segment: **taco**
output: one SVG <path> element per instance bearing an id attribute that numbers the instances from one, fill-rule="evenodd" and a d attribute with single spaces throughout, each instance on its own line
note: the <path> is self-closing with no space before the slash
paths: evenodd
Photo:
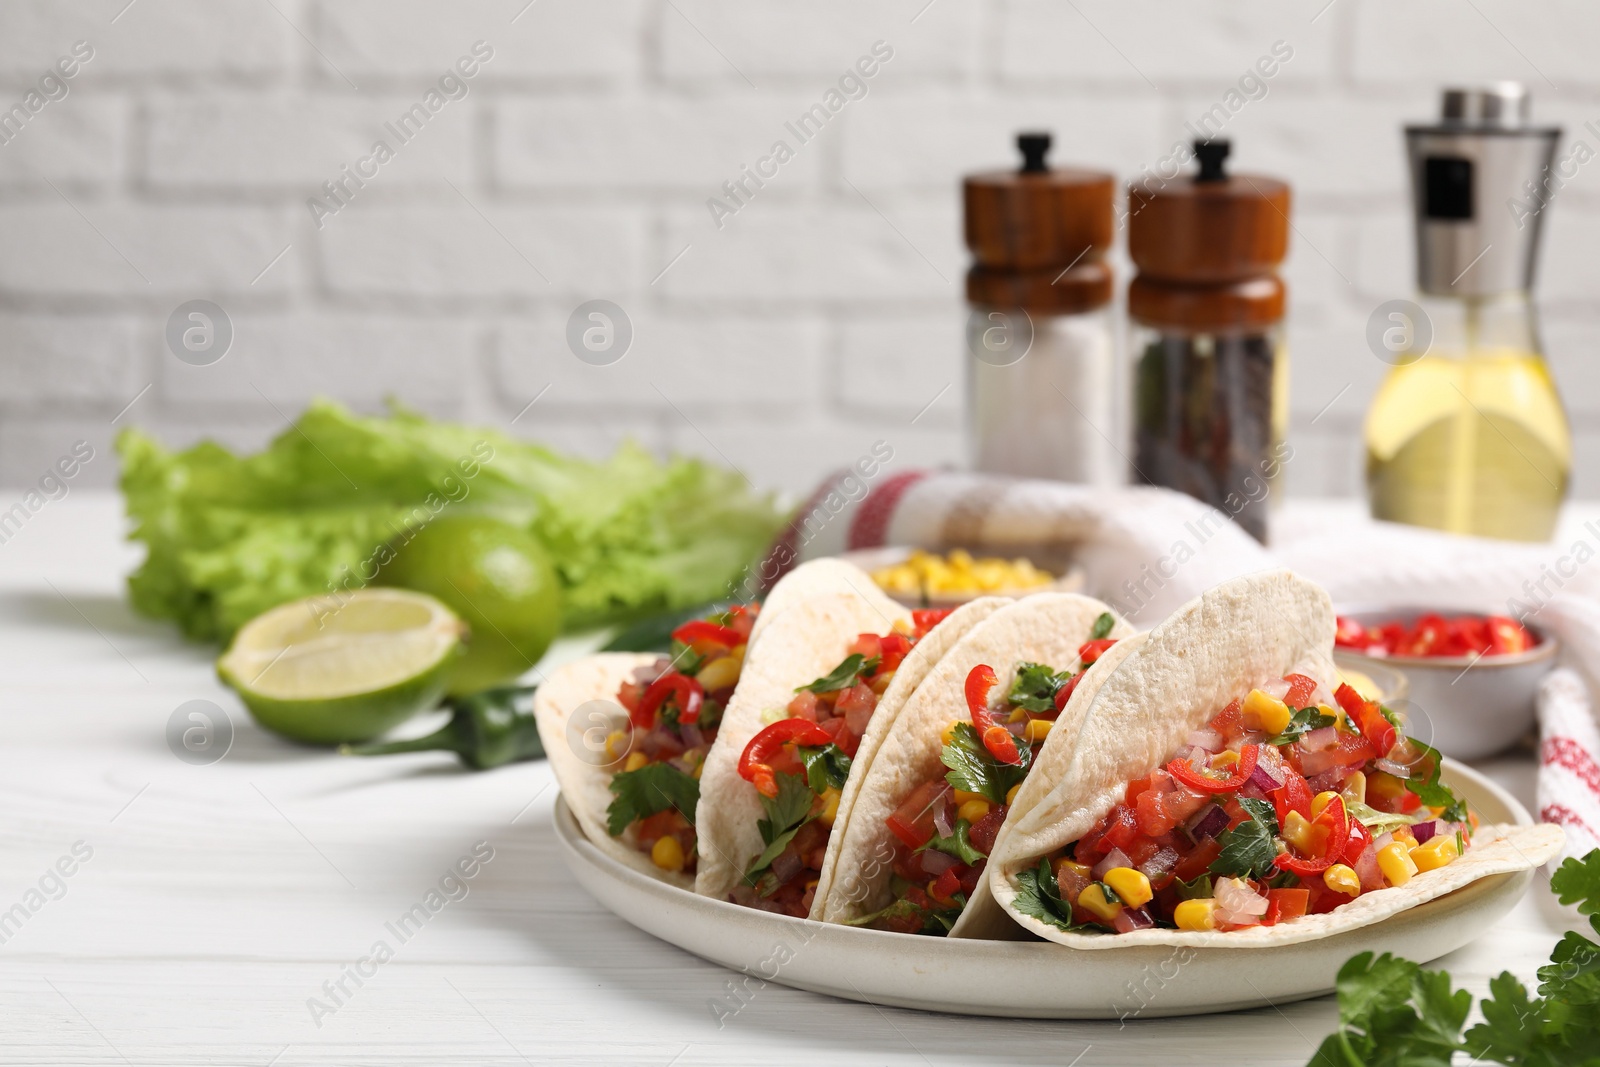
<path id="1" fill-rule="evenodd" d="M 1074 594 L 1042 593 L 1001 606 L 954 641 L 907 700 L 858 786 L 835 866 L 822 877 L 823 920 L 901 932 L 1000 937 L 1013 928 L 990 898 L 985 876 L 987 858 L 1003 835 L 1017 788 L 1033 771 L 1066 763 L 1057 753 L 1071 754 L 1084 701 L 1126 652 L 1122 646 L 1136 639 L 1131 628 L 1098 600 Z"/>
<path id="2" fill-rule="evenodd" d="M 800 917 L 820 917 L 819 883 L 832 878 L 840 829 L 848 823 L 857 792 L 855 784 L 866 774 L 900 707 L 954 639 L 1008 601 L 989 597 L 953 611 L 908 611 L 880 593 L 865 573 L 851 568 L 850 593 L 808 591 L 768 618 L 705 766 L 700 823 L 702 856 L 695 891 L 759 909 Z M 773 600 L 787 584 L 805 576 L 803 566 L 774 588 Z M 837 561 L 830 561 L 831 576 L 847 576 Z"/>
<path id="3" fill-rule="evenodd" d="M 1032 776 L 1017 795 L 1010 829 L 997 847 L 987 880 L 996 900 L 1027 930 L 1072 947 L 1099 948 L 1137 944 L 1248 947 L 1287 944 L 1367 925 L 1489 875 L 1538 866 L 1560 849 L 1559 826 L 1484 826 L 1441 777 L 1442 757 L 1431 747 L 1405 735 L 1399 716 L 1340 682 L 1332 660 L 1335 618 L 1326 593 L 1285 570 L 1228 581 L 1189 603 L 1159 625 L 1104 678 L 1085 709 L 1077 746 L 1060 774 Z"/>

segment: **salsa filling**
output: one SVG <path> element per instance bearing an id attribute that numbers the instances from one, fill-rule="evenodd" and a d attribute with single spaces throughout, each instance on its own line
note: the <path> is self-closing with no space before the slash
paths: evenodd
<path id="1" fill-rule="evenodd" d="M 948 934 L 985 874 L 987 861 L 1015 796 L 1086 668 L 1115 642 L 1107 636 L 1115 624 L 1112 616 L 1105 612 L 1097 618 L 1088 641 L 1079 648 L 1076 672 L 1025 661 L 1018 664 L 1013 684 L 993 709 L 989 703 L 998 679 L 992 666 L 977 664 L 966 678 L 965 693 L 970 722 L 952 722 L 944 731 L 940 758 L 948 773 L 917 785 L 885 822 L 896 838 L 891 881 L 893 901 L 885 908 L 850 923 L 902 933 Z"/>
<path id="2" fill-rule="evenodd" d="M 608 808 L 608 833 L 619 838 L 632 829 L 632 844 L 663 871 L 693 874 L 697 864 L 697 842 L 694 824 L 702 765 L 716 735 L 724 708 L 739 680 L 749 636 L 760 606 L 735 605 L 726 611 L 680 625 L 672 634 L 672 654 L 638 669 L 620 688 L 616 698 L 628 714 L 628 722 L 606 737 L 605 757 L 620 768 L 608 784 L 614 798 Z"/>
<path id="3" fill-rule="evenodd" d="M 1477 819 L 1440 779 L 1440 753 L 1402 733 L 1397 715 L 1342 683 L 1332 695 L 1313 678 L 1293 674 L 1230 703 L 1203 728 L 1193 731 L 1168 763 L 1126 787 L 1124 797 L 1085 836 L 1017 873 L 1017 910 L 1059 929 L 1123 933 L 1150 927 L 1224 931 L 1289 922 L 1306 915 L 1326 913 L 1367 893 L 1405 884 L 1420 872 L 1448 865 L 1468 848 Z"/>
<path id="4" fill-rule="evenodd" d="M 798 688 L 795 697 L 746 745 L 738 764 L 738 773 L 758 790 L 764 815 L 757 825 L 765 847 L 748 868 L 742 883 L 728 895 L 732 903 L 798 917 L 809 916 L 842 792 L 861 741 L 883 694 L 913 646 L 950 614 L 947 610 L 914 611 L 912 627 L 882 635 L 859 634 L 845 657 L 830 673 Z"/>

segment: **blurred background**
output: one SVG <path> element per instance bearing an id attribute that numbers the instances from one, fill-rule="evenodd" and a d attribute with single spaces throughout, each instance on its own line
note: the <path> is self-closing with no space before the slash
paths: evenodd
<path id="1" fill-rule="evenodd" d="M 1558 157 L 1600 121 L 1600 8 L 1570 0 L 1543 5 L 1536 21 L 1511 1 L 1235 0 L 1178 5 L 1125 1 L 827 0 L 787 6 L 716 0 L 205 0 L 9 0 L 0 7 L 0 107 L 20 102 L 81 40 L 93 55 L 0 140 L 0 483 L 30 483 L 81 437 L 97 450 L 76 485 L 112 484 L 111 440 L 122 425 L 140 425 L 174 446 L 206 437 L 256 449 L 321 393 L 370 412 L 391 396 L 433 415 L 488 424 L 583 455 L 608 455 L 622 439 L 736 464 L 758 484 L 797 491 L 886 438 L 904 465 L 962 462 L 965 362 L 959 179 L 967 171 L 1014 164 L 1018 129 L 1053 130 L 1052 163 L 1102 166 L 1126 180 L 1156 166 L 1278 41 L 1293 54 L 1226 122 L 1236 171 L 1273 173 L 1295 187 L 1288 281 L 1294 496 L 1361 493 L 1361 419 L 1385 369 L 1362 339 L 1374 307 L 1414 291 L 1402 123 L 1434 117 L 1441 83 L 1514 77 L 1531 89 L 1535 119 L 1564 126 Z M 1600 496 L 1600 376 L 1592 360 L 1600 180 L 1581 170 L 1546 217 L 1539 291 L 1547 351 L 1573 421 L 1575 497 Z M 615 302 L 631 320 L 635 339 L 622 362 L 594 367 L 572 357 L 565 331 L 574 307 L 595 298 Z M 175 307 L 198 298 L 221 306 L 235 333 L 227 357 L 207 367 L 173 359 L 163 334 Z M 822 131 L 802 144 L 785 129 L 878 42 L 893 53 Z M 445 82 L 438 109 L 404 142 L 386 132 L 481 42 L 476 74 Z M 723 190 L 782 138 L 795 154 L 740 205 Z M 383 138 L 395 152 L 341 205 L 325 191 Z"/>

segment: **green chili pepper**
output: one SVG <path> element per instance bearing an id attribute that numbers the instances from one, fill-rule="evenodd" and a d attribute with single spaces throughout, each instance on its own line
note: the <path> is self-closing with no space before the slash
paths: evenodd
<path id="1" fill-rule="evenodd" d="M 540 759 L 546 756 L 537 729 L 530 698 L 536 686 L 493 688 L 466 696 L 448 698 L 445 705 L 453 712 L 450 721 L 435 733 L 416 739 L 384 743 L 339 747 L 340 754 L 365 756 L 424 751 L 454 751 L 467 767 L 478 770 L 494 768 L 511 762 Z"/>

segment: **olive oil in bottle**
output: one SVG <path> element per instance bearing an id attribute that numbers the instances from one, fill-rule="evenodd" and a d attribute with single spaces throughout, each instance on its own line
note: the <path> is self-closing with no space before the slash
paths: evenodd
<path id="1" fill-rule="evenodd" d="M 1406 343 L 1382 353 L 1370 333 L 1375 353 L 1394 365 L 1369 411 L 1365 429 L 1368 494 L 1373 517 L 1468 534 L 1519 540 L 1546 540 L 1553 534 L 1569 481 L 1572 442 L 1563 407 L 1541 353 L 1531 292 L 1540 230 L 1549 201 L 1537 194 L 1552 158 L 1560 128 L 1532 126 L 1528 94 L 1518 83 L 1499 83 L 1481 89 L 1446 89 L 1439 124 L 1406 127 L 1415 210 L 1419 304 L 1389 315 Z"/>

